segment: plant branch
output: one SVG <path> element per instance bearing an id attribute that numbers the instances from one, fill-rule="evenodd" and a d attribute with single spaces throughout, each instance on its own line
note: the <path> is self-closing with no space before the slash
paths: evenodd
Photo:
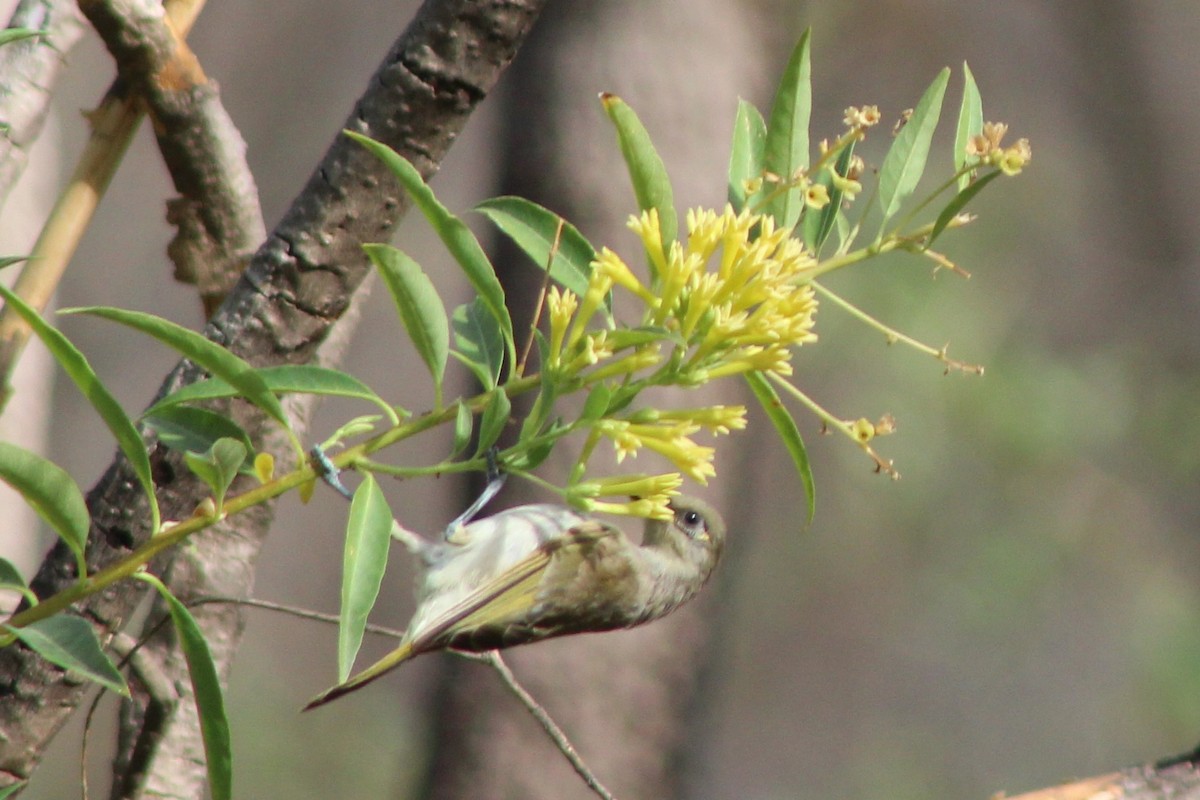
<path id="1" fill-rule="evenodd" d="M 604 800 L 615 800 L 614 795 L 603 785 L 581 757 L 562 729 L 539 703 L 519 682 L 498 651 L 493 650 L 482 654 L 469 654 L 493 668 L 497 673 L 506 687 L 518 700 L 541 726 L 556 747 L 592 792 Z"/>
<path id="2" fill-rule="evenodd" d="M 387 169 L 361 148 L 335 132 L 331 146 L 284 218 L 256 253 L 235 290 L 210 323 L 206 334 L 258 365 L 311 363 L 320 359 L 334 323 L 340 319 L 369 270 L 360 244 L 388 239 L 410 203 Z M 387 144 L 413 162 L 424 177 L 432 174 L 480 101 L 487 95 L 539 15 L 545 0 L 429 0 L 390 50 L 344 125 Z M 22 646 L 0 650 L 0 787 L 17 783 L 31 775 L 49 741 L 81 701 L 85 688 Z M 93 523 L 88 549 L 90 569 L 99 571 L 119 562 L 150 539 L 147 507 L 129 467 L 118 459 L 88 496 Z M 271 522 L 272 506 L 265 504 L 211 530 L 212 561 L 187 567 L 227 575 L 230 597 L 248 594 L 254 562 Z M 151 461 L 164 482 L 160 489 L 164 515 L 186 518 L 208 492 L 173 455 L 155 447 Z M 79 608 L 106 639 L 120 629 L 146 590 L 122 581 L 87 599 Z M 31 585 L 41 598 L 51 596 L 77 580 L 67 548 L 58 545 L 44 561 Z M 234 414 L 255 441 L 284 460 L 290 457 L 290 447 L 257 412 L 237 407 Z M 219 672 L 226 673 L 237 638 L 237 619 L 197 619 L 212 645 L 215 632 L 222 646 L 213 649 Z M 201 377 L 197 369 L 181 363 L 164 382 L 160 396 Z M 304 430 L 312 405 L 289 404 L 297 429 Z M 202 790 L 191 786 L 185 793 L 197 797 Z"/>

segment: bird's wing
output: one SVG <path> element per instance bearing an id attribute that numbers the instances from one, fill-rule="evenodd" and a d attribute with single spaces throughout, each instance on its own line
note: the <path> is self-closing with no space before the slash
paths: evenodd
<path id="1" fill-rule="evenodd" d="M 301 711 L 307 711 L 336 699 L 360 688 L 373 681 L 415 655 L 411 642 L 406 641 L 366 669 L 343 682 L 326 690 L 309 701 Z"/>
<path id="2" fill-rule="evenodd" d="M 550 539 L 454 604 L 410 633 L 414 652 L 420 652 L 437 643 L 449 643 L 460 634 L 486 629 L 499 630 L 510 624 L 528 621 L 529 614 L 539 600 L 542 580 L 552 561 L 567 559 L 584 544 L 608 537 L 621 535 L 619 529 L 595 520 L 582 520 L 559 535 Z"/>

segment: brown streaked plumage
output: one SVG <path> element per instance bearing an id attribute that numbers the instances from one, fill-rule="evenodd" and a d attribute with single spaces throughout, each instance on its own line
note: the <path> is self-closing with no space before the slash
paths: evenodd
<path id="1" fill-rule="evenodd" d="M 556 636 L 631 627 L 663 616 L 692 598 L 708 579 L 721 556 L 726 530 L 718 513 L 703 501 L 682 497 L 672 500 L 672 521 L 647 520 L 642 544 L 634 544 L 620 529 L 565 507 L 545 504 L 520 506 L 477 521 L 456 530 L 444 542 L 419 551 L 427 565 L 418 588 L 418 607 L 399 646 L 367 669 L 319 695 L 305 706 L 305 711 L 357 690 L 420 653 L 448 648 L 478 652 L 529 643 Z"/>

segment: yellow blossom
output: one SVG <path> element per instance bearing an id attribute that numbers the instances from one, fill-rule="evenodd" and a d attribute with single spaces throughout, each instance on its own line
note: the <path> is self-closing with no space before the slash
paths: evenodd
<path id="1" fill-rule="evenodd" d="M 549 358 L 550 366 L 557 366 L 568 325 L 577 308 L 577 296 L 569 290 L 561 290 L 556 286 L 551 286 L 547 298 L 548 313 L 550 326 L 549 347 Z"/>
<path id="2" fill-rule="evenodd" d="M 821 184 L 811 184 L 805 191 L 805 204 L 808 208 L 819 210 L 829 203 L 830 200 L 827 188 Z"/>
<path id="3" fill-rule="evenodd" d="M 658 495 L 667 496 L 677 491 L 682 484 L 682 477 L 677 473 L 666 473 L 651 475 L 636 473 L 624 475 L 608 476 L 580 482 L 570 487 L 568 491 L 572 497 L 587 498 L 620 496 L 633 497 L 648 497 Z"/>
<path id="4" fill-rule="evenodd" d="M 658 495 L 652 497 L 638 498 L 622 503 L 616 503 L 586 499 L 581 502 L 587 511 L 629 516 L 668 521 L 672 519 L 674 513 L 669 505 L 670 496 Z"/>

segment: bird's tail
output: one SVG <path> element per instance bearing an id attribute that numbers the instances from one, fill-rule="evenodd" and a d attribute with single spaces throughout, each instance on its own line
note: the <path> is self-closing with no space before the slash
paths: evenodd
<path id="1" fill-rule="evenodd" d="M 343 682 L 326 690 L 309 701 L 301 711 L 308 711 L 359 689 L 390 671 L 415 655 L 412 642 L 405 642 L 366 669 Z"/>

